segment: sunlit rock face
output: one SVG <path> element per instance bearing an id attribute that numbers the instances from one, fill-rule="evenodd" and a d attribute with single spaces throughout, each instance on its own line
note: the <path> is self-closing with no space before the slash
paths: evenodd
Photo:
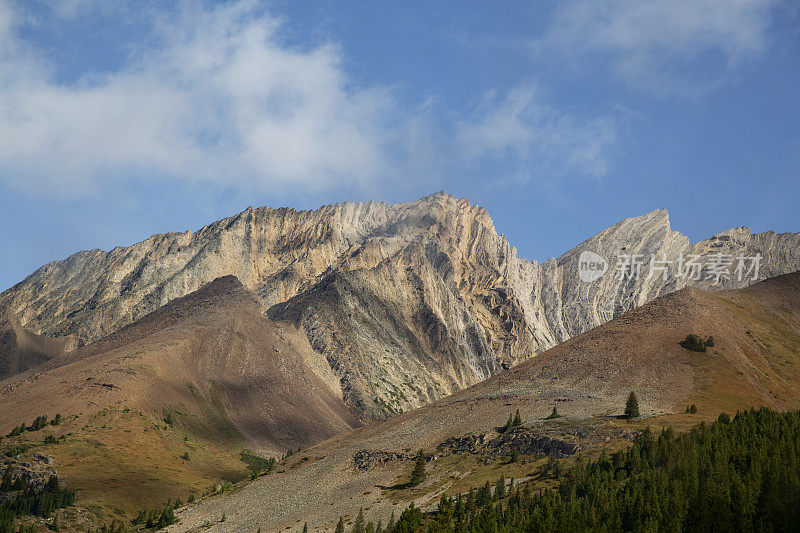
<path id="1" fill-rule="evenodd" d="M 155 235 L 132 246 L 82 252 L 44 266 L 0 296 L 0 307 L 10 311 L 27 331 L 37 335 L 68 336 L 83 345 L 97 340 L 224 275 L 234 275 L 259 298 L 263 312 L 272 320 L 287 321 L 304 330 L 315 350 L 322 355 L 339 381 L 344 401 L 362 419 L 381 418 L 419 406 L 477 382 L 656 297 L 690 285 L 708 288 L 738 288 L 767 277 L 800 270 L 800 234 L 751 233 L 747 228 L 736 228 L 695 244 L 671 229 L 667 212 L 662 210 L 618 222 L 559 257 L 540 263 L 519 258 L 505 237 L 498 235 L 486 210 L 441 192 L 414 202 L 394 205 L 373 202 L 335 204 L 312 211 L 253 207 L 194 232 Z M 729 277 L 676 276 L 678 262 L 691 258 L 705 264 L 730 256 Z M 589 283 L 580 279 L 580 256 L 589 250 L 607 262 L 605 273 Z M 760 254 L 759 268 L 736 275 L 737 257 L 750 258 Z"/>

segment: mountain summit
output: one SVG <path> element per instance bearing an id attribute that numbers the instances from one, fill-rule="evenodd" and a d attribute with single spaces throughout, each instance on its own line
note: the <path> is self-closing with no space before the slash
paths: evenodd
<path id="1" fill-rule="evenodd" d="M 378 202 L 333 204 L 311 211 L 254 207 L 193 232 L 155 235 L 130 247 L 82 252 L 44 266 L 0 296 L 0 309 L 5 309 L 31 334 L 59 337 L 71 335 L 83 345 L 98 341 L 154 311 L 220 277 L 232 275 L 256 295 L 259 308 L 274 321 L 289 321 L 302 329 L 313 347 L 339 381 L 343 401 L 361 420 L 386 417 L 425 404 L 477 382 L 659 296 L 690 285 L 706 288 L 738 288 L 760 279 L 800 269 L 800 234 L 752 234 L 745 228 L 733 229 L 696 244 L 670 227 L 667 211 L 659 210 L 617 223 L 557 258 L 538 263 L 517 257 L 516 249 L 497 232 L 486 210 L 442 192 L 408 203 L 391 205 Z M 759 270 L 741 279 L 731 275 L 718 279 L 678 277 L 650 269 L 663 258 L 678 261 L 694 255 L 707 264 L 717 257 L 754 257 L 760 254 Z M 590 283 L 578 276 L 582 252 L 591 252 L 607 262 L 605 275 Z M 615 270 L 622 257 L 641 269 L 641 276 L 617 276 Z"/>

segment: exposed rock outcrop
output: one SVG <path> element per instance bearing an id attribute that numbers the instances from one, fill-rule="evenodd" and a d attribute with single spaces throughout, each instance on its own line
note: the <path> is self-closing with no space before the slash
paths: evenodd
<path id="1" fill-rule="evenodd" d="M 541 433 L 541 431 L 532 428 L 519 427 L 511 428 L 504 432 L 491 435 L 472 435 L 449 438 L 440 445 L 438 449 L 455 453 L 483 454 L 510 457 L 514 452 L 527 455 L 545 455 L 559 458 L 575 454 L 583 448 L 580 444 L 567 442 Z"/>
<path id="2" fill-rule="evenodd" d="M 53 465 L 53 458 L 49 456 L 35 453 L 32 456 L 23 460 L 15 457 L 9 458 L 5 458 L 0 464 L 0 479 L 7 478 L 15 481 L 22 476 L 27 482 L 28 487 L 38 492 L 44 489 L 51 476 L 56 476 L 57 472 Z M 8 491 L 0 491 L 0 504 L 15 501 L 19 494 L 19 490 L 10 488 Z"/>
<path id="3" fill-rule="evenodd" d="M 52 336 L 75 335 L 83 344 L 101 339 L 150 312 L 220 276 L 235 275 L 258 296 L 262 310 L 275 320 L 289 320 L 303 328 L 315 350 L 322 355 L 341 383 L 341 393 L 348 406 L 362 419 L 381 418 L 428 403 L 475 383 L 658 296 L 691 285 L 715 288 L 736 288 L 752 283 L 751 279 L 708 280 L 647 275 L 652 258 L 698 255 L 707 262 L 714 254 L 762 255 L 758 279 L 800 269 L 800 234 L 751 234 L 745 227 L 731 230 L 696 244 L 671 229 L 666 211 L 661 210 L 617 223 L 561 256 L 540 264 L 517 257 L 516 250 L 496 230 L 486 210 L 441 192 L 408 204 L 342 203 L 307 212 L 288 209 L 253 208 L 193 232 L 156 235 L 131 247 L 81 252 L 63 261 L 48 264 L 0 296 L 0 307 L 10 310 L 30 332 Z M 593 251 L 609 261 L 608 272 L 595 282 L 583 282 L 578 275 L 578 262 L 583 251 Z M 641 255 L 642 275 L 637 278 L 614 275 L 616 258 Z"/>
<path id="4" fill-rule="evenodd" d="M 371 470 L 383 464 L 399 461 L 413 460 L 416 456 L 400 452 L 379 451 L 365 450 L 360 450 L 354 455 L 353 460 L 356 470 L 365 471 Z"/>

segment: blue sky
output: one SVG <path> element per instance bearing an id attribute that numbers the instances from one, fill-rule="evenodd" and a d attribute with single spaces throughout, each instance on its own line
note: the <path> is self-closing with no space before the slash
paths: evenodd
<path id="1" fill-rule="evenodd" d="M 321 1 L 139 2 L 87 0 L 52 2 L 0 0 L 0 291 L 12 285 L 43 264 L 80 250 L 132 244 L 154 233 L 192 229 L 252 206 L 311 208 L 344 200 L 408 201 L 442 189 L 485 207 L 522 257 L 541 260 L 560 253 L 620 219 L 663 207 L 669 209 L 673 227 L 697 241 L 730 227 L 745 225 L 756 231 L 800 231 L 800 10 L 795 2 L 756 0 L 497 2 L 343 2 Z"/>

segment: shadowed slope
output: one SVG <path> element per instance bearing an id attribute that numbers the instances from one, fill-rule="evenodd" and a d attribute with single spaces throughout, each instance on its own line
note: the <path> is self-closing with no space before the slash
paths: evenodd
<path id="1" fill-rule="evenodd" d="M 22 327 L 17 319 L 10 312 L 0 310 L 0 380 L 25 371 L 57 357 L 74 348 L 76 343 L 72 337 L 63 337 L 55 338 L 32 334 Z"/>
<path id="2" fill-rule="evenodd" d="M 261 316 L 258 303 L 236 278 L 229 276 L 214 281 L 197 292 L 177 300 L 97 343 L 78 350 L 58 360 L 52 360 L 26 374 L 2 382 L 2 403 L 13 409 L 0 416 L 0 429 L 11 428 L 18 419 L 26 419 L 42 413 L 81 412 L 111 405 L 125 405 L 151 411 L 186 409 L 188 414 L 206 422 L 201 404 L 209 404 L 220 418 L 229 418 L 233 429 L 241 434 L 246 441 L 274 451 L 311 444 L 351 427 L 356 423 L 336 392 L 336 379 L 324 373 L 325 367 L 300 333 L 290 325 L 271 322 Z"/>
<path id="3" fill-rule="evenodd" d="M 37 449 L 55 457 L 55 466 L 70 485 L 81 489 L 77 505 L 97 503 L 129 512 L 193 493 L 200 495 L 213 483 L 244 478 L 247 468 L 239 459 L 239 452 L 247 447 L 262 455 L 282 455 L 286 450 L 308 446 L 358 425 L 341 399 L 338 381 L 309 345 L 306 336 L 289 324 L 272 322 L 262 316 L 257 300 L 232 275 L 217 280 L 194 293 L 179 299 L 97 343 L 49 361 L 36 368 L 0 382 L 0 435 L 40 415 L 62 414 L 64 422 L 53 431 L 67 440 Z M 49 429 L 21 435 L 22 442 L 40 441 Z"/>

